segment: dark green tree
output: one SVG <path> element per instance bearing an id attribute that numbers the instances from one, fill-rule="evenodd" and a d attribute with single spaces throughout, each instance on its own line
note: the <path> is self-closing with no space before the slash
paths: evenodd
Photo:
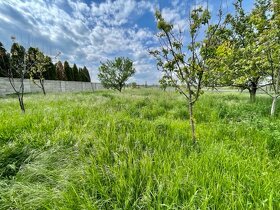
<path id="1" fill-rule="evenodd" d="M 84 66 L 83 69 L 83 73 L 85 78 L 85 82 L 91 82 L 91 80 L 89 72 L 86 66 Z"/>
<path id="2" fill-rule="evenodd" d="M 84 67 L 79 69 L 80 81 L 86 82 L 90 82 L 91 80 L 90 81 L 90 76 L 87 68 L 86 67 L 85 65 Z"/>
<path id="3" fill-rule="evenodd" d="M 54 80 L 58 79 L 56 77 L 56 68 L 54 64 L 52 63 L 52 59 L 48 56 L 46 56 L 46 66 L 45 64 L 46 71 L 44 73 L 44 78 L 47 80 Z"/>
<path id="4" fill-rule="evenodd" d="M 109 60 L 105 63 L 101 63 L 101 65 L 99 68 L 99 72 L 98 77 L 102 84 L 105 88 L 113 89 L 117 90 L 121 92 L 124 86 L 125 86 L 125 82 L 133 75 L 135 74 L 135 68 L 133 67 L 133 63 L 129 58 L 119 57 L 118 57 L 114 59 L 116 60 L 111 61 Z"/>
<path id="5" fill-rule="evenodd" d="M 84 77 L 83 70 L 82 68 L 78 68 L 79 77 L 79 81 L 84 81 Z"/>
<path id="6" fill-rule="evenodd" d="M 64 70 L 68 81 L 73 81 L 74 79 L 74 77 L 72 69 L 67 61 L 65 61 L 64 64 Z"/>
<path id="7" fill-rule="evenodd" d="M 1 42 L 0 43 L 0 77 L 6 77 L 8 76 L 8 72 L 7 72 L 9 68 L 9 55 L 6 51 L 6 50 Z"/>
<path id="8" fill-rule="evenodd" d="M 79 71 L 75 63 L 73 66 L 73 81 L 79 81 L 80 80 L 79 75 Z"/>

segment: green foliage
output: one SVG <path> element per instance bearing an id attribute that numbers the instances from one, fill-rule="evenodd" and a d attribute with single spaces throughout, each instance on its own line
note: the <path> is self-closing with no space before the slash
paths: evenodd
<path id="1" fill-rule="evenodd" d="M 160 88 L 164 90 L 165 92 L 167 87 L 168 87 L 168 83 L 166 79 L 164 77 L 159 80 L 160 86 Z"/>
<path id="2" fill-rule="evenodd" d="M 56 77 L 58 80 L 62 80 L 66 81 L 67 80 L 63 65 L 60 60 L 59 62 L 58 60 L 58 63 L 56 63 Z"/>
<path id="3" fill-rule="evenodd" d="M 105 63 L 101 63 L 101 65 L 99 68 L 99 72 L 98 77 L 102 84 L 105 88 L 113 89 L 117 90 L 121 92 L 122 88 L 125 86 L 125 82 L 133 75 L 135 74 L 135 68 L 133 67 L 133 63 L 129 58 L 119 57 L 118 57 L 114 59 L 116 60 L 111 61 L 109 60 Z"/>
<path id="4" fill-rule="evenodd" d="M 192 9 L 189 20 L 189 27 L 188 32 L 190 37 L 188 43 L 184 42 L 183 34 L 179 29 L 178 33 L 171 23 L 166 22 L 159 11 L 156 11 L 155 15 L 157 22 L 157 26 L 159 30 L 158 38 L 161 45 L 159 49 L 150 51 L 150 54 L 156 58 L 158 68 L 162 73 L 163 75 L 160 83 L 164 89 L 168 86 L 174 87 L 180 94 L 184 95 L 187 100 L 187 104 L 189 108 L 189 118 L 191 126 L 193 143 L 197 145 L 195 126 L 195 121 L 193 115 L 194 105 L 203 92 L 201 89 L 206 84 L 205 79 L 205 74 L 210 71 L 210 65 L 203 61 L 206 60 L 211 56 L 208 52 L 213 39 L 216 34 L 216 30 L 219 26 L 219 24 L 212 26 L 210 26 L 209 22 L 211 18 L 210 13 L 207 9 L 200 7 L 197 9 Z M 202 28 L 212 29 L 213 33 L 201 33 Z M 197 38 L 203 35 L 204 42 Z"/>
<path id="5" fill-rule="evenodd" d="M 44 78 L 47 80 L 54 80 L 58 79 L 56 77 L 56 68 L 51 59 L 49 56 L 46 56 L 46 62 L 45 69 L 46 67 L 46 72 L 44 72 Z"/>
<path id="6" fill-rule="evenodd" d="M 28 50 L 27 55 L 28 59 L 27 60 L 27 65 L 30 66 L 29 75 L 31 80 L 36 79 L 44 79 L 43 74 L 47 71 L 46 64 L 47 66 L 47 61 L 45 56 L 38 48 L 34 48 L 30 47 Z"/>
<path id="7" fill-rule="evenodd" d="M 10 55 L 11 53 L 10 60 L 10 67 L 11 69 L 10 74 L 12 74 L 12 77 L 17 78 L 21 78 L 23 75 L 25 78 L 28 72 L 26 71 L 25 66 L 26 64 L 24 60 L 26 55 L 25 48 L 18 43 L 13 43 L 11 47 Z"/>
<path id="8" fill-rule="evenodd" d="M 24 116 L 15 109 L 17 105 L 13 98 L 0 99 L 0 209 L 280 209 L 280 173 L 279 166 L 280 158 L 279 133 L 280 127 L 279 114 L 275 119 L 267 116 L 270 100 L 267 96 L 258 97 L 255 104 L 249 103 L 245 94 L 229 93 L 205 93 L 196 104 L 196 116 L 201 150 L 200 154 L 192 149 L 190 127 L 185 121 L 188 115 L 183 97 L 172 92 L 149 89 L 132 89 L 121 94 L 110 91 L 99 91 L 92 93 L 80 93 L 58 94 L 49 94 L 47 98 L 40 95 L 26 95 L 26 103 L 29 108 Z"/>
<path id="9" fill-rule="evenodd" d="M 0 77 L 7 77 L 8 73 L 8 69 L 10 68 L 9 59 L 9 55 L 6 51 L 2 43 L 0 41 Z"/>
<path id="10" fill-rule="evenodd" d="M 24 78 L 38 79 L 43 78 L 47 80 L 57 80 L 80 81 L 89 82 L 91 81 L 89 71 L 85 66 L 79 71 L 77 66 L 74 64 L 74 70 L 70 67 L 68 61 L 64 61 L 63 71 L 60 64 L 58 69 L 57 65 L 53 64 L 51 57 L 46 55 L 37 48 L 30 47 L 26 53 L 23 45 L 22 47 L 19 43 L 14 42 L 9 53 L 8 53 L 0 41 L 0 77 L 8 77 L 21 78 L 22 73 Z M 26 67 L 24 61 L 24 56 L 26 54 Z M 15 40 L 15 37 L 12 37 L 13 41 Z M 75 75 L 73 74 L 75 70 Z"/>
<path id="11" fill-rule="evenodd" d="M 80 81 L 80 77 L 78 68 L 76 64 L 74 64 L 73 67 L 73 77 L 74 81 Z"/>
<path id="12" fill-rule="evenodd" d="M 87 68 L 86 67 L 85 65 L 83 68 L 79 68 L 79 77 L 80 81 L 89 82 L 91 81 L 90 78 L 89 72 Z"/>
<path id="13" fill-rule="evenodd" d="M 242 5 L 244 0 L 236 0 L 234 4 L 235 10 L 235 14 L 228 14 L 223 25 L 219 30 L 219 35 L 212 46 L 212 55 L 205 61 L 214 64 L 214 69 L 209 76 L 209 82 L 213 86 L 225 85 L 239 87 L 243 89 L 248 89 L 253 102 L 255 99 L 256 91 L 260 88 L 269 76 L 269 71 L 270 67 L 268 66 L 267 57 L 264 53 L 266 51 L 267 45 L 263 45 L 264 34 L 270 26 L 268 21 L 269 5 L 267 0 L 257 0 L 254 9 L 250 13 L 246 13 Z"/>
<path id="14" fill-rule="evenodd" d="M 65 61 L 64 64 L 64 69 L 67 79 L 67 81 L 74 81 L 74 76 L 73 69 L 72 69 L 67 61 Z"/>

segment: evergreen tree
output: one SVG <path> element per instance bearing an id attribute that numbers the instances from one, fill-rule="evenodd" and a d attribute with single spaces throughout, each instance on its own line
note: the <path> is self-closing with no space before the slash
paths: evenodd
<path id="1" fill-rule="evenodd" d="M 8 74 L 7 72 L 9 68 L 9 55 L 6 51 L 6 50 L 1 42 L 0 43 L 0 77 L 5 77 L 9 76 L 6 74 Z"/>
<path id="2" fill-rule="evenodd" d="M 79 81 L 79 72 L 77 67 L 75 63 L 73 66 L 73 81 Z"/>
<path id="3" fill-rule="evenodd" d="M 85 67 L 87 66 L 84 66 L 83 70 L 85 77 L 85 81 L 87 82 L 91 82 L 91 80 L 89 72 L 87 68 Z"/>
<path id="4" fill-rule="evenodd" d="M 54 64 L 52 62 L 51 58 L 48 56 L 46 56 L 46 72 L 44 72 L 44 76 L 46 80 L 56 80 L 56 68 Z"/>
<path id="5" fill-rule="evenodd" d="M 64 64 L 64 70 L 68 81 L 73 81 L 73 73 L 72 69 L 67 61 L 65 61 Z"/>
<path id="6" fill-rule="evenodd" d="M 78 69 L 79 75 L 79 81 L 84 81 L 84 76 L 83 69 L 81 68 Z"/>
<path id="7" fill-rule="evenodd" d="M 57 61 L 59 62 L 56 64 L 56 78 L 59 80 L 66 80 L 66 76 L 65 74 L 63 65 L 61 61 Z"/>

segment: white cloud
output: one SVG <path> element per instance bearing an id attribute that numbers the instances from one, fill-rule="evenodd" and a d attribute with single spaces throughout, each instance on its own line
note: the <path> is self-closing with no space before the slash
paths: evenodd
<path id="1" fill-rule="evenodd" d="M 0 2 L 0 20 L 6 27 L 6 31 L 10 31 L 16 35 L 22 36 L 23 27 L 26 30 L 25 37 L 31 39 L 31 43 L 37 42 L 40 48 L 43 45 L 52 49 L 50 53 L 55 54 L 55 51 L 62 51 L 61 60 L 68 60 L 72 63 L 76 63 L 80 65 L 87 65 L 91 70 L 93 76 L 93 80 L 97 81 L 97 68 L 101 61 L 112 58 L 116 56 L 130 56 L 132 60 L 138 60 L 142 62 L 135 68 L 141 72 L 140 66 L 146 63 L 149 65 L 150 59 L 147 52 L 146 41 L 150 40 L 149 45 L 153 44 L 154 34 L 149 29 L 134 27 L 127 28 L 123 25 L 130 23 L 134 15 L 140 15 L 146 11 L 153 12 L 154 4 L 146 1 L 124 0 L 115 0 L 117 1 L 108 0 L 99 4 L 93 3 L 89 5 L 81 1 L 67 0 L 52 0 L 48 1 L 38 0 L 31 0 L 23 1 L 15 0 L 5 1 Z M 13 27 L 22 30 L 17 32 L 7 25 L 12 23 Z"/>
<path id="2" fill-rule="evenodd" d="M 99 3 L 94 3 L 88 4 L 81 0 L 6 0 L 8 1 L 0 0 L 0 19 L 1 23 L 0 32 L 0 39 L 6 41 L 6 47 L 8 38 L 12 35 L 16 35 L 19 41 L 27 46 L 31 45 L 40 47 L 45 53 L 55 55 L 57 51 L 62 51 L 61 60 L 69 60 L 71 64 L 85 65 L 89 67 L 93 80 L 96 81 L 97 69 L 101 61 L 114 58 L 116 56 L 129 56 L 135 63 L 137 73 L 134 79 L 143 83 L 144 81 L 157 82 L 159 73 L 156 69 L 153 58 L 148 55 L 148 49 L 157 46 L 157 42 L 154 35 L 156 31 L 146 28 L 140 28 L 135 22 L 135 18 L 141 22 L 141 15 L 147 13 L 154 14 L 154 10 L 159 7 L 158 0 L 146 1 L 148 0 L 106 0 Z M 170 8 L 162 8 L 163 16 L 168 20 L 181 27 L 186 27 L 187 20 L 186 20 L 188 9 L 190 8 L 189 1 L 173 0 Z"/>

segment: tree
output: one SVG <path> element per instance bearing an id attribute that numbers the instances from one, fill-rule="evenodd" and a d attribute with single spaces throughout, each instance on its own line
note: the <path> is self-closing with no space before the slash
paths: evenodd
<path id="1" fill-rule="evenodd" d="M 18 43 L 14 42 L 11 47 L 11 50 L 10 54 L 11 54 L 10 60 L 11 70 L 10 74 L 12 74 L 12 77 L 15 78 L 21 78 L 23 75 L 23 78 L 26 77 L 27 73 L 28 72 L 24 70 L 24 66 L 25 68 L 27 64 L 25 61 L 27 60 L 24 60 L 26 55 L 25 48 Z"/>
<path id="2" fill-rule="evenodd" d="M 83 74 L 85 83 L 86 82 L 91 82 L 91 78 L 88 70 L 86 66 L 83 67 Z"/>
<path id="3" fill-rule="evenodd" d="M 79 73 L 80 81 L 89 82 L 91 81 L 90 78 L 89 72 L 87 68 L 86 67 L 85 65 L 83 68 L 79 68 Z"/>
<path id="4" fill-rule="evenodd" d="M 7 77 L 7 71 L 9 68 L 9 55 L 6 51 L 6 50 L 1 42 L 0 43 L 0 77 Z"/>
<path id="5" fill-rule="evenodd" d="M 261 0 L 257 0 L 255 9 L 253 11 L 251 20 L 254 25 L 254 30 L 259 31 L 258 42 L 258 46 L 263 56 L 262 62 L 262 66 L 268 74 L 266 78 L 267 82 L 271 85 L 272 92 L 266 90 L 262 88 L 272 99 L 271 112 L 271 116 L 274 116 L 276 107 L 277 100 L 280 95 L 280 41 L 280 1 Z"/>
<path id="6" fill-rule="evenodd" d="M 113 89 L 117 90 L 121 92 L 124 86 L 125 86 L 125 82 L 133 75 L 135 74 L 135 69 L 133 66 L 133 62 L 128 58 L 120 57 L 116 57 L 114 61 L 107 60 L 107 62 L 105 63 L 101 63 L 101 65 L 99 68 L 99 72 L 98 77 L 102 84 L 105 88 Z"/>
<path id="7" fill-rule="evenodd" d="M 222 41 L 221 45 L 216 48 L 217 52 L 218 59 L 217 60 L 222 66 L 218 67 L 218 71 L 222 73 L 224 81 L 228 81 L 228 85 L 241 88 L 242 90 L 247 89 L 250 94 L 250 98 L 251 102 L 255 102 L 256 94 L 258 89 L 264 86 L 261 82 L 267 75 L 267 69 L 263 66 L 264 62 L 264 59 L 261 47 L 259 45 L 259 38 L 264 28 L 256 30 L 252 21 L 252 13 L 248 14 L 247 15 L 242 5 L 244 0 L 236 0 L 234 4 L 235 8 L 235 14 L 233 15 L 231 14 L 227 15 L 225 23 L 227 24 L 228 30 L 227 36 L 224 36 L 224 40 Z"/>
<path id="8" fill-rule="evenodd" d="M 75 63 L 73 66 L 73 81 L 79 81 L 80 80 L 79 76 L 79 72 L 77 67 Z"/>
<path id="9" fill-rule="evenodd" d="M 24 95 L 24 78 L 31 66 L 27 64 L 27 55 L 25 51 L 24 47 L 15 42 L 15 37 L 11 37 L 14 42 L 11 48 L 10 56 L 9 59 L 9 63 L 7 71 L 7 75 L 10 83 L 16 95 L 17 95 L 22 113 L 25 113 L 25 109 L 23 97 Z M 16 77 L 20 78 L 19 86 L 18 84 L 17 86 L 17 82 L 13 79 Z"/>
<path id="10" fill-rule="evenodd" d="M 79 80 L 80 81 L 84 81 L 85 78 L 82 76 L 84 76 L 83 73 L 83 68 L 78 68 Z"/>
<path id="11" fill-rule="evenodd" d="M 271 8 L 272 17 L 271 17 L 269 30 L 266 31 L 265 38 L 265 45 L 267 49 L 266 52 L 268 60 L 268 62 L 270 66 L 270 77 L 273 89 L 273 95 L 271 95 L 272 99 L 273 99 L 271 109 L 271 116 L 274 116 L 276 107 L 276 103 L 278 98 L 280 95 L 280 56 L 279 58 L 280 52 L 280 2 L 278 1 L 274 1 L 270 8 Z"/>
<path id="12" fill-rule="evenodd" d="M 137 83 L 136 82 L 132 82 L 131 85 L 132 89 L 136 89 L 137 87 Z"/>
<path id="13" fill-rule="evenodd" d="M 47 60 L 45 55 L 37 48 L 30 47 L 28 50 L 28 62 L 31 67 L 29 72 L 30 80 L 32 80 L 34 84 L 40 88 L 42 90 L 44 95 L 46 95 L 46 93 L 44 85 L 45 77 L 44 79 L 44 74 L 47 70 L 47 68 L 48 60 Z M 38 79 L 39 80 L 39 84 L 36 80 L 34 79 Z"/>
<path id="14" fill-rule="evenodd" d="M 166 79 L 164 77 L 159 80 L 160 88 L 164 90 L 165 92 L 168 86 L 168 83 Z"/>
<path id="15" fill-rule="evenodd" d="M 195 128 L 194 111 L 194 105 L 202 93 L 202 89 L 204 80 L 204 76 L 207 71 L 210 71 L 210 67 L 206 64 L 202 58 L 202 52 L 205 59 L 210 55 L 209 48 L 219 26 L 219 23 L 210 27 L 212 28 L 211 32 L 204 34 L 205 41 L 198 40 L 202 28 L 209 28 L 210 14 L 208 10 L 200 7 L 191 11 L 189 22 L 189 30 L 190 40 L 186 47 L 184 46 L 182 33 L 181 29 L 177 32 L 173 25 L 165 21 L 160 12 L 158 10 L 156 13 L 157 26 L 160 31 L 158 37 L 161 44 L 161 48 L 149 52 L 157 59 L 157 67 L 163 74 L 162 80 L 164 80 L 171 86 L 175 87 L 178 92 L 184 96 L 187 100 L 189 112 L 189 121 L 191 129 L 192 139 L 194 146 L 197 146 L 197 141 Z M 221 19 L 221 15 L 220 13 L 219 19 Z"/>
<path id="16" fill-rule="evenodd" d="M 54 80 L 58 79 L 56 77 L 56 68 L 52 61 L 52 59 L 48 56 L 46 56 L 46 66 L 45 64 L 46 71 L 44 73 L 44 78 L 47 80 Z"/>
<path id="17" fill-rule="evenodd" d="M 58 61 L 57 65 L 56 63 L 56 78 L 59 80 L 66 80 L 66 76 L 64 70 L 63 63 L 62 65 L 61 61 Z"/>
<path id="18" fill-rule="evenodd" d="M 74 79 L 73 71 L 68 62 L 66 60 L 64 63 L 64 70 L 68 81 L 73 81 Z"/>

